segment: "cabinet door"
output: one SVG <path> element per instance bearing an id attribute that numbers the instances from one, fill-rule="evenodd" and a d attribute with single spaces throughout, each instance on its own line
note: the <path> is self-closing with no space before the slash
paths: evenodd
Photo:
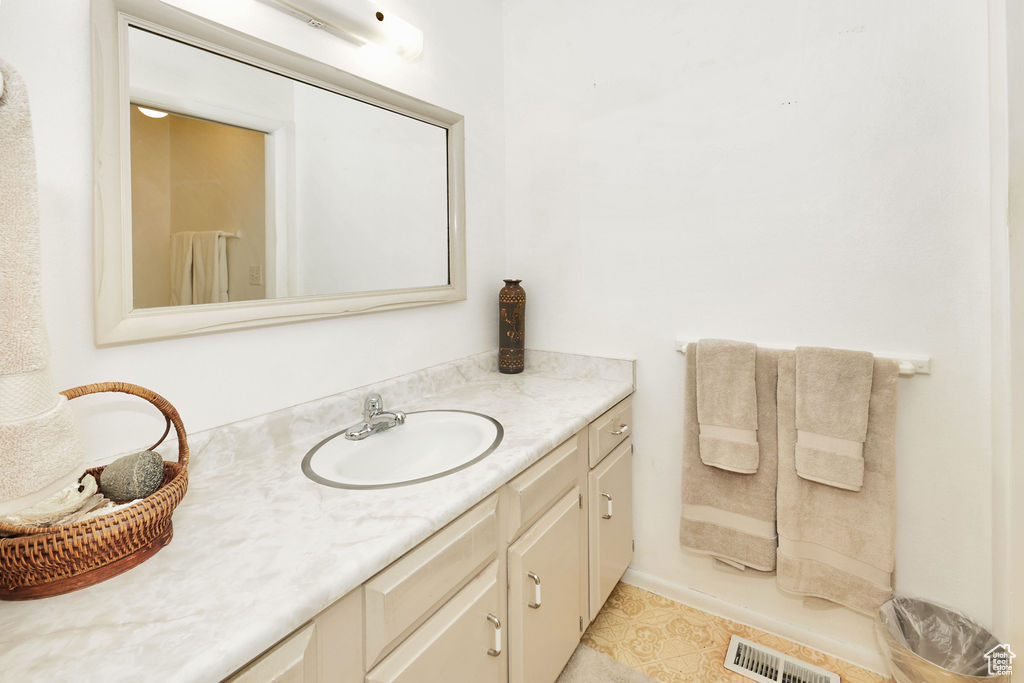
<path id="1" fill-rule="evenodd" d="M 575 487 L 561 498 L 508 549 L 509 601 L 509 679 L 511 683 L 552 683 L 565 665 L 579 641 L 582 630 L 583 616 L 586 612 L 586 556 L 580 543 L 585 527 L 579 487 Z"/>
<path id="2" fill-rule="evenodd" d="M 291 635 L 227 680 L 231 683 L 315 683 L 317 679 L 315 624 L 309 624 Z"/>
<path id="3" fill-rule="evenodd" d="M 499 564 L 496 560 L 439 609 L 366 676 L 366 683 L 503 683 L 506 679 L 506 663 L 504 625 L 500 612 Z"/>
<path id="4" fill-rule="evenodd" d="M 633 553 L 632 512 L 632 457 L 631 440 L 627 440 L 618 447 L 589 474 L 590 541 L 590 620 L 592 621 L 631 562 Z"/>

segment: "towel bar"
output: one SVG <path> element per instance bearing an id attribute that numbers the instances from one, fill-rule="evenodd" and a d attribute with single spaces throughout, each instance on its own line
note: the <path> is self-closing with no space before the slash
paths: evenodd
<path id="1" fill-rule="evenodd" d="M 911 377 L 915 375 L 927 375 L 931 374 L 931 358 L 928 356 L 908 354 L 882 353 L 873 354 L 878 358 L 882 358 L 896 361 L 899 366 L 899 375 L 902 377 Z M 676 347 L 679 352 L 685 354 L 688 345 L 690 341 L 681 337 L 676 339 Z M 770 346 L 766 348 L 778 349 L 782 347 Z"/>

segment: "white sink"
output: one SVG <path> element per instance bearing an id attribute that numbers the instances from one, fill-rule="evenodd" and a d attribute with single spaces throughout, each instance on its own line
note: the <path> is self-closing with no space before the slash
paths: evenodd
<path id="1" fill-rule="evenodd" d="M 328 486 L 352 489 L 370 489 L 402 486 L 437 478 L 467 467 L 485 457 L 495 450 L 503 438 L 503 426 L 496 420 L 483 414 L 454 410 L 432 410 L 408 413 L 404 423 L 385 431 L 376 433 L 358 441 L 346 440 L 343 430 L 325 439 L 311 449 L 302 461 L 302 470 L 312 480 Z"/>

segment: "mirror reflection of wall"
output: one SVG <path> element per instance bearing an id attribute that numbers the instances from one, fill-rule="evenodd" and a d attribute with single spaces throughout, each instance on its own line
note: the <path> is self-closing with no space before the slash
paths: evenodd
<path id="1" fill-rule="evenodd" d="M 129 29 L 129 62 L 132 196 L 132 252 L 134 308 L 410 289 L 449 285 L 448 139 L 445 128 L 133 27 Z M 218 263 L 216 255 L 205 255 L 193 240 L 192 292 L 182 292 L 181 232 L 207 236 L 216 231 L 240 235 L 226 240 L 227 275 L 211 273 L 221 283 L 211 286 L 204 267 Z M 143 110 L 168 113 L 152 119 Z M 194 266 L 202 258 L 204 272 Z"/>
<path id="2" fill-rule="evenodd" d="M 133 280 L 134 308 L 261 299 L 267 297 L 263 274 L 266 266 L 266 181 L 264 133 L 133 105 L 130 114 L 132 186 Z"/>

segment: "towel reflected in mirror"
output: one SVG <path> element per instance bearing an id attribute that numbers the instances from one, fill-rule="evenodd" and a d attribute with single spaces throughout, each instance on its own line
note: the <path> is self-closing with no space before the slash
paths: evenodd
<path id="1" fill-rule="evenodd" d="M 182 231 L 171 234 L 170 265 L 171 290 L 170 305 L 217 303 L 229 301 L 228 281 L 227 238 L 234 235 L 220 230 L 207 231 Z"/>

